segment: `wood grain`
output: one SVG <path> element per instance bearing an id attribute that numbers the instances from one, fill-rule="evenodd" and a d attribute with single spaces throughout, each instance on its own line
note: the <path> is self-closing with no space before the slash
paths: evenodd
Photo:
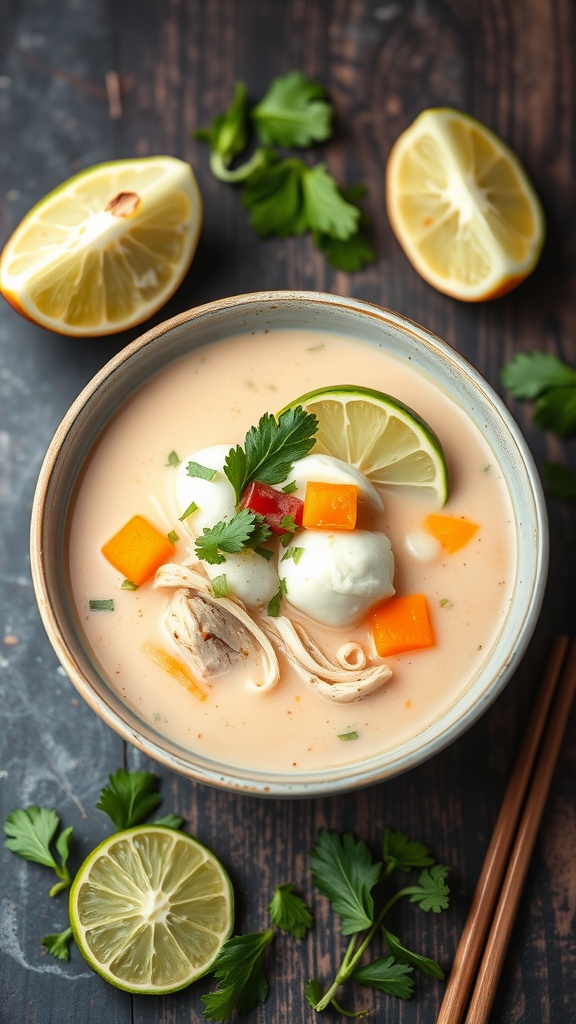
<path id="1" fill-rule="evenodd" d="M 0 243 L 35 201 L 79 168 L 107 159 L 164 152 L 190 160 L 205 200 L 205 224 L 197 257 L 184 284 L 149 326 L 196 304 L 230 294 L 269 288 L 319 289 L 352 295 L 388 306 L 425 325 L 463 353 L 503 395 L 499 368 L 514 352 L 542 348 L 576 362 L 576 192 L 574 56 L 576 21 L 572 0 L 484 0 L 213 0 L 122 0 L 6 0 L 0 11 Z M 270 997 L 248 1019 L 257 1024 L 300 1024 L 313 1018 L 301 992 L 310 975 L 328 980 L 342 942 L 324 902 L 312 889 L 306 859 L 319 827 L 352 830 L 378 849 L 383 826 L 406 830 L 429 843 L 439 859 L 452 867 L 452 908 L 439 918 L 400 910 L 391 924 L 449 969 L 552 635 L 575 632 L 574 602 L 568 599 L 576 572 L 574 505 L 549 501 L 551 536 L 550 580 L 540 624 L 517 675 L 497 702 L 469 733 L 425 765 L 374 789 L 322 800 L 265 801 L 212 791 L 158 768 L 112 734 L 77 697 L 60 670 L 40 624 L 29 579 L 27 529 L 35 478 L 51 435 L 71 400 L 105 360 L 138 332 L 86 343 L 58 338 L 22 320 L 5 303 L 0 306 L 0 569 L 3 636 L 18 639 L 0 644 L 2 816 L 27 803 L 52 805 L 75 830 L 74 867 L 107 830 L 105 818 L 93 808 L 107 775 L 123 764 L 159 772 L 166 809 L 183 814 L 191 831 L 223 858 L 236 886 L 239 931 L 263 928 L 271 892 L 278 882 L 293 881 L 314 905 L 317 926 L 303 944 L 279 937 L 269 955 Z M 496 302 L 467 307 L 435 292 L 410 268 L 391 231 L 384 207 L 383 172 L 392 142 L 421 109 L 436 105 L 460 106 L 500 133 L 525 162 L 545 205 L 549 233 L 540 266 L 523 287 Z M 305 238 L 263 242 L 253 238 L 235 191 L 211 178 L 206 150 L 191 134 L 229 104 L 235 81 L 244 79 L 253 97 L 261 95 L 273 76 L 297 68 L 325 83 L 337 108 L 336 136 L 320 154 L 341 184 L 365 183 L 379 261 L 354 277 L 331 271 Z M 14 1021 L 161 1024 L 202 1020 L 200 997 L 211 982 L 160 1000 L 132 997 L 105 986 L 74 953 L 68 965 L 43 955 L 39 938 L 65 924 L 65 903 L 49 900 L 44 872 L 3 850 L 0 934 L 3 1020 Z M 576 751 L 573 720 L 563 747 L 492 1015 L 493 1024 L 573 1024 L 576 799 Z M 422 977 L 410 1004 L 366 992 L 341 997 L 391 1024 L 434 1024 L 443 985 Z M 576 461 L 573 441 L 561 445 L 533 426 L 530 408 L 505 398 L 529 440 L 536 461 Z M 118 74 L 123 117 L 111 119 L 105 76 Z"/>

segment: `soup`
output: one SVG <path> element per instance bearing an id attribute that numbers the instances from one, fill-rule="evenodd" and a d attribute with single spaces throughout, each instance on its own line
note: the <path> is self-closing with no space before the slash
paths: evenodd
<path id="1" fill-rule="evenodd" d="M 514 519 L 509 494 L 493 452 L 467 414 L 412 365 L 369 344 L 329 332 L 277 329 L 233 337 L 196 349 L 155 375 L 123 406 L 96 442 L 76 491 L 69 522 L 69 575 L 74 604 L 87 648 L 109 686 L 147 724 L 181 748 L 218 763 L 263 771 L 300 774 L 363 760 L 401 746 L 442 716 L 461 696 L 481 670 L 507 617 L 514 583 L 516 553 Z M 361 699 L 341 704 L 328 700 L 305 682 L 281 649 L 278 654 L 281 681 L 272 689 L 249 685 L 240 669 L 222 674 L 205 686 L 206 698 L 202 701 L 148 655 L 151 649 L 167 649 L 165 618 L 171 594 L 147 582 L 135 589 L 122 589 L 123 579 L 100 550 L 134 514 L 142 516 L 164 534 L 177 534 L 171 563 L 190 563 L 194 554 L 193 518 L 181 520 L 184 510 L 178 499 L 176 459 L 215 445 L 242 445 L 247 430 L 266 412 L 275 413 L 306 391 L 341 383 L 367 386 L 386 392 L 415 410 L 440 438 L 450 471 L 450 494 L 443 512 L 479 524 L 468 544 L 451 554 L 440 548 L 430 555 L 415 554 L 409 538 L 421 535 L 423 520 L 435 509 L 429 496 L 399 488 L 382 489 L 384 511 L 372 514 L 370 526 L 389 537 L 395 561 L 394 586 L 397 594 L 425 593 L 435 645 L 385 658 L 392 674 L 387 682 Z M 377 664 L 370 615 L 341 629 L 311 620 L 299 613 L 295 616 L 329 658 L 348 640 L 368 652 L 369 661 Z"/>

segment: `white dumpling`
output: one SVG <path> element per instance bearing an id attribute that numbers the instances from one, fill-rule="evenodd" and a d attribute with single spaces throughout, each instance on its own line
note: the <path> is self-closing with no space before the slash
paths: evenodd
<path id="1" fill-rule="evenodd" d="M 202 563 L 210 580 L 221 575 L 225 575 L 228 588 L 231 594 L 238 598 L 249 608 L 258 608 L 267 605 L 278 589 L 279 579 L 275 564 L 251 549 L 246 549 L 236 554 L 225 554 L 225 562 L 217 564 Z"/>
<path id="2" fill-rule="evenodd" d="M 223 471 L 225 459 L 232 446 L 231 443 L 207 447 L 189 454 L 183 459 L 177 470 L 176 485 L 176 501 L 180 516 L 194 501 L 199 507 L 181 525 L 193 536 L 201 534 L 204 528 L 209 528 L 221 520 L 232 518 L 236 510 L 235 492 Z M 187 467 L 191 460 L 217 472 L 211 481 L 198 477 L 191 477 L 187 472 Z"/>
<path id="3" fill-rule="evenodd" d="M 394 559 L 389 538 L 382 533 L 361 530 L 341 531 L 304 530 L 299 532 L 280 554 L 279 575 L 286 580 L 286 597 L 289 603 L 315 620 L 327 626 L 341 627 L 355 624 L 377 601 L 393 596 Z M 285 557 L 291 548 L 302 548 L 298 558 Z"/>
<path id="4" fill-rule="evenodd" d="M 310 481 L 339 484 L 351 484 L 357 486 L 359 500 L 364 503 L 374 511 L 379 512 L 383 510 L 383 502 L 381 496 L 374 486 L 361 472 L 344 461 L 329 455 L 321 454 L 311 454 L 295 462 L 285 483 L 294 482 L 297 488 L 291 493 L 302 500 L 305 498 L 306 484 Z"/>

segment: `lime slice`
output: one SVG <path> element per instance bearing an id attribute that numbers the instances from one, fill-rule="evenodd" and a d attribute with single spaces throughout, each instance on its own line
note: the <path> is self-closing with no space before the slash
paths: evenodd
<path id="1" fill-rule="evenodd" d="M 201 197 L 190 165 L 172 157 L 160 156 L 109 162 L 83 170 L 40 201 L 23 219 L 5 246 L 0 259 L 0 291 L 17 311 L 40 325 L 60 333 L 78 336 L 115 333 L 141 322 L 159 309 L 175 291 L 189 268 L 197 243 L 202 217 Z"/>
<path id="2" fill-rule="evenodd" d="M 233 923 L 233 892 L 229 878 L 214 854 L 189 835 L 163 826 L 143 825 L 116 833 L 98 846 L 87 858 L 77 874 L 70 891 L 70 920 L 75 940 L 89 965 L 109 983 L 126 991 L 148 994 L 161 994 L 178 990 L 190 984 L 208 970 L 231 932 Z"/>
<path id="3" fill-rule="evenodd" d="M 316 415 L 319 426 L 313 451 L 334 456 L 350 464 L 364 474 L 375 486 L 420 488 L 431 493 L 439 506 L 445 505 L 448 494 L 448 470 L 441 444 L 431 427 L 408 407 L 389 395 L 356 385 L 337 385 L 312 391 L 291 402 L 289 407 L 300 405 L 307 411 Z"/>
<path id="4" fill-rule="evenodd" d="M 399 137 L 391 150 L 386 169 L 386 191 L 388 215 L 394 231 L 407 256 L 421 276 L 439 290 L 461 300 L 478 301 L 496 297 L 515 287 L 534 269 L 540 255 L 545 235 L 545 221 L 540 201 L 518 157 L 501 139 L 480 122 L 458 110 L 439 108 L 424 110 Z"/>

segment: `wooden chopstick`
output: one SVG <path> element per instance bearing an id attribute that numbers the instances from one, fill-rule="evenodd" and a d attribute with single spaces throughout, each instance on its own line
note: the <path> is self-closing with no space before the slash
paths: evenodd
<path id="1" fill-rule="evenodd" d="M 476 983 L 465 1024 L 485 1024 L 492 1004 L 521 891 L 558 753 L 576 682 L 576 641 L 572 642 L 571 652 L 559 689 L 558 699 L 552 712 L 535 774 L 534 766 L 569 643 L 565 636 L 555 639 L 547 668 L 510 781 L 507 788 L 489 846 L 437 1020 L 437 1024 L 459 1024 L 463 1021 L 472 985 Z M 530 782 L 534 778 L 521 821 L 518 826 Z M 478 965 L 482 956 L 489 927 L 490 933 L 477 979 Z M 491 924 L 497 900 L 498 908 Z"/>

